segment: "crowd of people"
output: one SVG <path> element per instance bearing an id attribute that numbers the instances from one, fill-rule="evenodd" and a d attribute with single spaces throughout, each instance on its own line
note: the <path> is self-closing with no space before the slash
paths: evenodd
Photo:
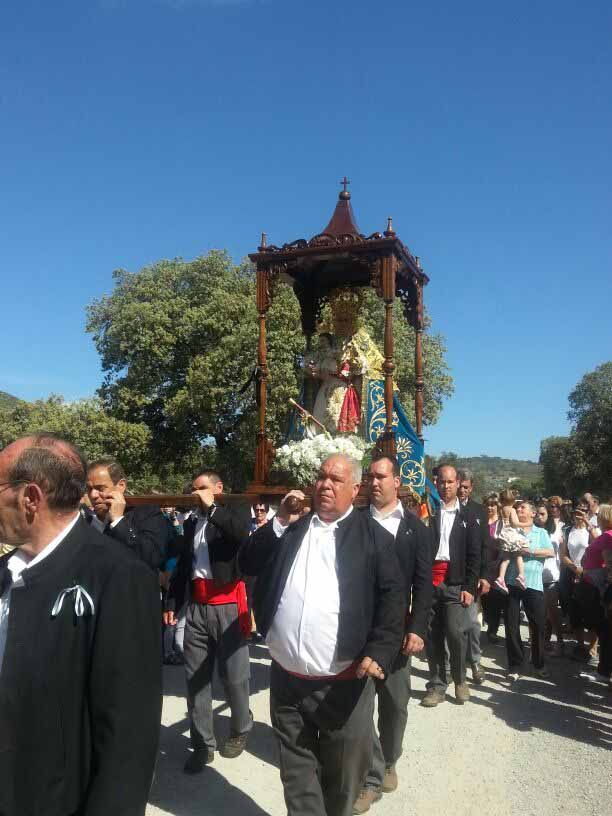
<path id="1" fill-rule="evenodd" d="M 402 503 L 398 463 L 387 455 L 376 455 L 364 475 L 358 462 L 337 454 L 323 462 L 310 496 L 294 489 L 273 509 L 262 496 L 249 503 L 228 502 L 221 474 L 206 469 L 196 473 L 189 487 L 198 507 L 188 512 L 151 505 L 127 506 L 128 477 L 118 462 L 105 458 L 86 464 L 75 446 L 48 433 L 22 438 L 0 452 L 0 538 L 7 550 L 0 560 L 0 811 L 4 816 L 143 815 L 154 769 L 161 718 L 161 662 L 184 665 L 191 748 L 184 760 L 185 774 L 203 773 L 217 752 L 236 760 L 247 747 L 251 730 L 249 641 L 263 639 L 270 655 L 270 714 L 280 753 L 281 780 L 289 816 L 345 816 L 364 813 L 400 785 L 397 767 L 407 726 L 413 656 L 427 655 L 429 680 L 421 705 L 428 709 L 444 703 L 451 682 L 457 704 L 470 703 L 470 686 L 487 682 L 481 659 L 481 614 L 489 643 L 500 644 L 499 627 L 504 620 L 508 682 L 517 692 L 528 652 L 535 675 L 548 681 L 547 658 L 568 654 L 585 665 L 589 679 L 609 684 L 612 671 L 612 503 L 602 504 L 588 492 L 574 504 L 555 496 L 535 504 L 504 490 L 475 501 L 473 474 L 443 463 L 434 476 L 441 504 L 424 523 L 414 503 Z M 212 684 L 216 667 L 230 708 L 230 732 L 219 747 L 213 724 Z M 521 635 L 521 616 L 528 623 L 528 648 Z M 355 504 L 364 484 L 368 498 L 363 507 Z"/>

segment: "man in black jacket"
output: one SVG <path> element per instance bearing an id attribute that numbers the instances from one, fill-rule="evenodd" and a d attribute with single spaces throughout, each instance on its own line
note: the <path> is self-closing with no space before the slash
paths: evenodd
<path id="1" fill-rule="evenodd" d="M 17 547 L 0 561 L 0 814 L 13 816 L 143 816 L 152 778 L 158 742 L 161 707 L 161 666 L 159 620 L 159 588 L 153 572 L 114 541 L 107 540 L 80 518 L 79 503 L 85 490 L 86 466 L 77 450 L 68 443 L 45 433 L 13 442 L 0 455 L 0 539 Z"/>
<path id="2" fill-rule="evenodd" d="M 427 647 L 430 675 L 427 692 L 420 705 L 433 707 L 444 701 L 447 684 L 445 661 L 445 638 L 450 652 L 450 669 L 455 688 L 455 699 L 461 705 L 469 699 L 469 688 L 466 681 L 466 665 L 467 631 L 469 624 L 468 609 L 475 599 L 481 566 L 481 535 L 474 516 L 461 506 L 458 497 L 459 482 L 455 466 L 445 464 L 438 467 L 436 485 L 442 501 L 441 506 L 431 520 L 435 552 L 432 570 L 433 600 L 429 626 Z"/>
<path id="3" fill-rule="evenodd" d="M 370 505 L 367 511 L 375 521 L 394 536 L 396 552 L 404 580 L 404 593 L 408 606 L 402 648 L 384 682 L 376 682 L 378 705 L 378 732 L 373 727 L 373 762 L 353 810 L 355 814 L 365 813 L 383 794 L 397 790 L 398 780 L 395 764 L 401 755 L 408 714 L 408 705 L 411 693 L 410 658 L 424 649 L 432 596 L 432 551 L 431 532 L 414 514 L 405 511 L 399 499 L 400 473 L 397 461 L 387 456 L 379 456 L 372 461 L 369 471 Z"/>
<path id="4" fill-rule="evenodd" d="M 469 470 L 463 469 L 458 472 L 459 484 L 458 496 L 463 508 L 474 517 L 479 529 L 481 540 L 481 560 L 478 585 L 478 596 L 486 595 L 490 589 L 490 584 L 487 579 L 489 555 L 489 530 L 488 515 L 484 506 L 471 498 L 473 490 L 473 473 Z M 478 602 L 473 603 L 468 609 L 469 625 L 467 633 L 467 662 L 471 668 L 473 682 L 478 685 L 482 684 L 486 678 L 485 673 L 480 664 L 481 658 L 481 649 L 480 642 L 481 628 L 478 617 Z"/>
<path id="5" fill-rule="evenodd" d="M 322 464 L 313 492 L 313 511 L 302 517 L 290 511 L 286 496 L 275 519 L 255 532 L 239 553 L 239 565 L 244 574 L 257 576 L 254 604 L 258 628 L 266 638 L 272 661 L 270 693 L 271 720 L 280 744 L 282 782 L 289 816 L 349 816 L 371 760 L 374 687 L 371 678 L 382 680 L 391 669 L 403 641 L 406 604 L 404 587 L 391 535 L 366 514 L 354 511 L 353 504 L 361 482 L 361 466 L 345 456 L 333 455 Z"/>
<path id="6" fill-rule="evenodd" d="M 129 552 L 143 561 L 156 571 L 160 568 L 167 547 L 174 539 L 168 523 L 158 507 L 147 505 L 126 509 L 125 493 L 127 486 L 127 477 L 122 467 L 115 459 L 103 458 L 89 464 L 87 478 L 87 491 L 94 513 L 91 523 L 94 528 L 105 535 L 121 543 Z"/>
<path id="7" fill-rule="evenodd" d="M 253 721 L 249 706 L 250 665 L 247 638 L 250 634 L 251 626 L 245 587 L 236 572 L 236 554 L 242 543 L 248 538 L 250 525 L 250 506 L 245 505 L 242 513 L 239 509 L 215 504 L 215 500 L 223 493 L 223 482 L 216 472 L 208 470 L 200 473 L 193 480 L 193 492 L 198 495 L 201 507 L 185 523 L 178 561 L 169 589 L 164 620 L 167 624 L 176 625 L 178 613 L 187 602 L 184 642 L 184 655 L 187 684 L 187 699 L 193 753 L 188 757 L 184 769 L 186 773 L 200 773 L 214 758 L 216 743 L 213 727 L 212 684 L 214 665 L 217 658 L 231 712 L 231 733 L 220 752 L 225 758 L 236 758 L 244 750 Z"/>

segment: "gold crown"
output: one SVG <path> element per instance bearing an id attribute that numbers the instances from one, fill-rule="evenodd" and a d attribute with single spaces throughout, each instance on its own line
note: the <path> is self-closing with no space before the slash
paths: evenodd
<path id="1" fill-rule="evenodd" d="M 319 331 L 331 331 L 335 334 L 339 333 L 336 327 L 341 323 L 350 325 L 351 329 L 350 334 L 354 334 L 357 329 L 358 318 L 364 299 L 364 295 L 362 290 L 349 287 L 341 287 L 333 290 L 327 298 L 331 314 L 331 320 L 325 319 L 319 326 Z"/>

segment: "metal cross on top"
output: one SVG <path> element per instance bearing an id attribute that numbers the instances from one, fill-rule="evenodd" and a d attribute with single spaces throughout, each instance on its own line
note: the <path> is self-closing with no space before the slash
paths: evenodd
<path id="1" fill-rule="evenodd" d="M 347 186 L 351 183 L 350 180 L 349 181 L 345 175 L 342 181 L 340 182 L 343 186 L 344 189 L 342 190 L 346 193 L 347 191 Z"/>

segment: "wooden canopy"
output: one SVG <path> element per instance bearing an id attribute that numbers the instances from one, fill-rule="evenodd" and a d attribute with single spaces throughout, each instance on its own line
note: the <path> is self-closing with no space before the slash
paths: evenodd
<path id="1" fill-rule="evenodd" d="M 406 319 L 416 330 L 415 357 L 415 411 L 417 436 L 422 437 L 423 387 L 422 348 L 423 318 L 423 288 L 430 280 L 421 268 L 418 257 L 413 255 L 395 233 L 390 217 L 385 231 L 365 236 L 358 229 L 351 204 L 351 195 L 347 188 L 348 181 L 345 177 L 342 182 L 343 187 L 331 219 L 323 231 L 308 240 L 302 238 L 280 246 L 268 245 L 264 232 L 258 252 L 248 255 L 256 267 L 257 285 L 257 307 L 259 315 L 258 381 L 259 424 L 254 482 L 251 487 L 257 489 L 267 483 L 272 449 L 266 434 L 266 394 L 268 373 L 266 339 L 266 315 L 272 301 L 276 281 L 280 279 L 291 284 L 300 304 L 302 325 L 308 348 L 327 298 L 338 287 L 371 286 L 385 302 L 384 362 L 386 421 L 385 431 L 379 440 L 379 447 L 389 453 L 395 453 L 392 427 L 393 391 L 393 309 L 395 296 L 399 297 Z"/>

